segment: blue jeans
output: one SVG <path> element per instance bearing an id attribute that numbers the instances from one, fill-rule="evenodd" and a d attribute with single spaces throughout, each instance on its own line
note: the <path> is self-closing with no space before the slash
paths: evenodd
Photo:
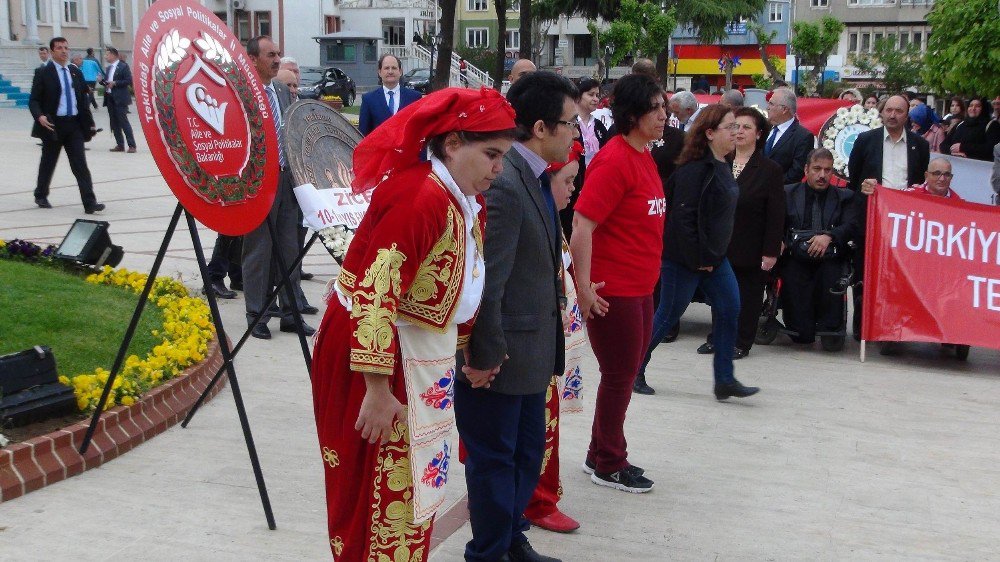
<path id="1" fill-rule="evenodd" d="M 713 320 L 712 342 L 715 349 L 713 364 L 716 385 L 735 382 L 733 365 L 734 349 L 736 342 L 740 306 L 739 287 L 727 258 L 711 272 L 694 271 L 677 262 L 664 260 L 661 266 L 660 289 L 660 300 L 653 319 L 653 333 L 639 374 L 644 375 L 653 351 L 684 313 L 697 289 L 701 288 L 712 304 Z"/>

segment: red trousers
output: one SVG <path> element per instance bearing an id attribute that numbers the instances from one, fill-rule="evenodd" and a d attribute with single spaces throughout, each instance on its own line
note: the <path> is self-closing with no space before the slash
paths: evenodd
<path id="1" fill-rule="evenodd" d="M 366 389 L 363 375 L 349 370 L 349 331 L 348 312 L 334 300 L 322 322 L 314 353 L 312 378 L 314 405 L 320 449 L 325 475 L 330 546 L 335 560 L 349 562 L 375 560 L 425 560 L 429 557 L 432 522 L 413 524 L 413 491 L 409 457 L 409 434 L 405 413 L 396 420 L 391 439 L 385 445 L 369 444 L 354 427 Z M 406 393 L 398 355 L 396 372 L 390 378 L 389 385 L 400 403 L 406 404 Z"/>

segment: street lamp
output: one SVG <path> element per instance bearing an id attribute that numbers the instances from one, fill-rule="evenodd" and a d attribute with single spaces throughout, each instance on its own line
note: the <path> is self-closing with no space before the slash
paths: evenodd
<path id="1" fill-rule="evenodd" d="M 679 58 L 677 54 L 673 53 L 670 59 L 673 67 L 673 91 L 676 92 L 677 90 L 677 76 L 678 72 Z"/>
<path id="2" fill-rule="evenodd" d="M 607 84 L 609 80 L 609 75 L 611 60 L 611 58 L 614 52 L 614 47 L 611 45 L 606 45 L 604 50 L 605 54 L 605 78 L 604 83 Z"/>
<path id="3" fill-rule="evenodd" d="M 434 58 L 435 54 L 435 50 L 441 43 L 443 39 L 440 33 L 431 36 L 429 39 L 430 46 L 428 90 L 433 89 L 434 70 L 435 62 Z"/>

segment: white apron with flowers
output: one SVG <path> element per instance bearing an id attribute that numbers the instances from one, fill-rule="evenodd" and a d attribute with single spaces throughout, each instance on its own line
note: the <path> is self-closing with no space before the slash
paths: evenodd
<path id="1" fill-rule="evenodd" d="M 569 317 L 568 328 L 565 335 L 565 366 L 564 377 L 559 377 L 560 409 L 560 413 L 578 413 L 582 411 L 582 378 L 580 365 L 586 346 L 587 341 L 582 314 L 580 310 L 574 281 L 569 272 L 571 261 L 568 245 L 563 239 L 563 270 L 564 287 L 567 301 L 566 308 L 566 313 Z"/>

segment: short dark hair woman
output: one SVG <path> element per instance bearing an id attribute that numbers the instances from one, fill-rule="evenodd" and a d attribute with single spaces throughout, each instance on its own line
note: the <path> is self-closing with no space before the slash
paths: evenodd
<path id="1" fill-rule="evenodd" d="M 783 172 L 780 166 L 763 155 L 763 148 L 771 127 L 766 118 L 756 109 L 744 107 L 734 110 L 736 125 L 735 152 L 727 158 L 740 191 L 734 217 L 733 234 L 726 254 L 737 280 L 741 301 L 734 359 L 740 359 L 748 355 L 754 342 L 763 301 L 762 296 L 767 272 L 773 268 L 778 259 L 784 226 L 786 201 L 782 178 Z M 712 335 L 709 334 L 708 342 L 698 349 L 698 353 L 713 353 Z"/>
<path id="2" fill-rule="evenodd" d="M 641 383 L 645 383 L 645 371 L 653 350 L 685 311 L 697 289 L 702 289 L 712 303 L 714 326 L 713 330 L 715 395 L 719 401 L 731 397 L 745 397 L 755 394 L 760 389 L 743 385 L 734 377 L 733 362 L 740 304 L 739 290 L 733 270 L 726 255 L 732 236 L 739 189 L 726 156 L 734 150 L 736 122 L 732 111 L 722 105 L 711 105 L 702 110 L 685 140 L 685 145 L 678 162 L 679 168 L 668 180 L 666 205 L 669 210 L 663 241 L 664 250 L 660 276 L 660 300 L 654 319 L 654 330 L 639 375 Z"/>
<path id="3" fill-rule="evenodd" d="M 613 137 L 591 162 L 584 187 L 575 209 L 574 228 L 570 244 L 575 270 L 580 310 L 587 322 L 589 338 L 600 368 L 601 380 L 598 388 L 591 444 L 585 462 L 595 484 L 637 493 L 650 491 L 654 483 L 643 475 L 643 471 L 628 462 L 623 426 L 636 372 L 640 365 L 652 326 L 652 293 L 657 279 L 663 238 L 664 197 L 662 184 L 648 147 L 649 143 L 662 138 L 666 117 L 662 91 L 653 78 L 634 73 L 619 80 L 613 90 L 612 112 L 620 134 Z"/>

